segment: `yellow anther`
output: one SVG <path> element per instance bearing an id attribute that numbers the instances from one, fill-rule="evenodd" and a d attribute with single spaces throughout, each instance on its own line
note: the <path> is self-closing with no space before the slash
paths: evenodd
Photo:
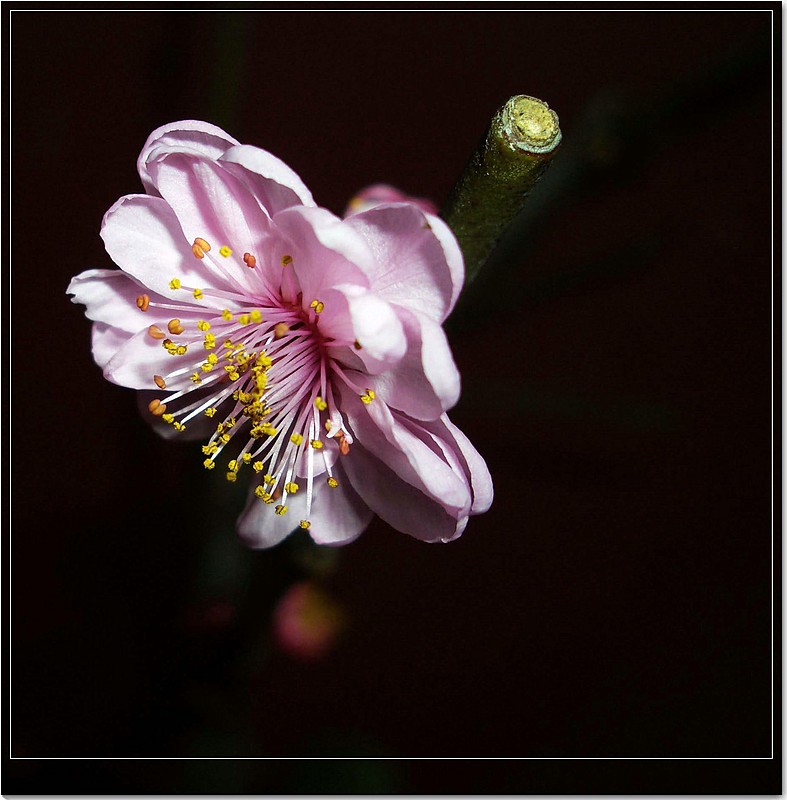
<path id="1" fill-rule="evenodd" d="M 250 323 L 251 319 L 249 314 L 243 314 L 239 316 L 238 321 L 241 325 L 247 325 Z"/>
<path id="2" fill-rule="evenodd" d="M 255 472 L 259 473 L 260 472 L 264 469 L 264 465 L 262 461 L 255 461 L 252 466 Z"/>
<path id="3" fill-rule="evenodd" d="M 207 355 L 206 361 L 210 364 L 215 365 L 218 361 L 218 357 L 215 353 L 211 353 Z"/>
<path id="4" fill-rule="evenodd" d="M 271 485 L 275 483 L 275 479 L 272 475 L 268 474 L 265 474 L 263 478 L 264 483 L 267 484 Z"/>
<path id="5" fill-rule="evenodd" d="M 274 335 L 276 339 L 282 338 L 290 329 L 288 325 L 284 321 L 276 324 L 274 328 Z"/>
<path id="6" fill-rule="evenodd" d="M 220 440 L 225 444 L 229 442 L 231 438 L 231 434 L 225 433 L 220 436 Z"/>
<path id="7" fill-rule="evenodd" d="M 264 351 L 257 357 L 257 364 L 264 369 L 269 369 L 272 365 L 272 359 L 266 355 Z"/>
<path id="8" fill-rule="evenodd" d="M 326 432 L 329 432 L 332 428 L 333 427 L 332 423 L 330 419 L 326 419 L 324 425 Z"/>
<path id="9" fill-rule="evenodd" d="M 305 530 L 310 528 L 310 521 L 306 520 L 301 520 L 299 523 L 300 528 Z"/>
<path id="10" fill-rule="evenodd" d="M 215 335 L 210 333 L 206 333 L 203 345 L 204 349 L 209 350 L 215 349 L 216 343 Z"/>
<path id="11" fill-rule="evenodd" d="M 220 248 L 219 252 L 222 256 L 226 258 L 232 255 L 232 251 L 230 247 L 229 247 L 225 245 Z"/>
<path id="12" fill-rule="evenodd" d="M 204 332 L 210 330 L 211 326 L 209 322 L 203 320 L 199 320 L 197 324 L 197 329 Z"/>
<path id="13" fill-rule="evenodd" d="M 152 338 L 158 340 L 164 339 L 166 335 L 159 327 L 155 325 L 151 325 L 148 329 L 148 335 Z"/>
<path id="14" fill-rule="evenodd" d="M 207 372 L 211 371 L 213 368 L 213 364 L 212 364 L 208 362 L 204 362 L 201 366 L 202 371 Z"/>
<path id="15" fill-rule="evenodd" d="M 139 309 L 144 312 L 148 311 L 150 298 L 147 294 L 143 294 L 136 297 L 136 304 Z"/>
<path id="16" fill-rule="evenodd" d="M 287 493 L 291 494 L 295 494 L 299 489 L 299 485 L 293 482 L 285 483 L 284 489 Z"/>
<path id="17" fill-rule="evenodd" d="M 185 430 L 186 429 L 185 425 L 179 422 L 174 422 L 173 426 L 176 431 L 181 432 Z"/>
<path id="18" fill-rule="evenodd" d="M 231 321 L 233 317 L 232 313 L 228 309 L 224 309 L 221 313 L 222 318 L 226 321 Z"/>
<path id="19" fill-rule="evenodd" d="M 233 382 L 238 380 L 240 376 L 238 372 L 236 371 L 232 371 L 228 373 L 230 378 Z"/>
<path id="20" fill-rule="evenodd" d="M 250 312 L 251 321 L 255 323 L 260 323 L 262 320 L 262 315 L 261 310 L 255 309 Z"/>
<path id="21" fill-rule="evenodd" d="M 203 295 L 203 291 L 199 288 L 195 288 L 193 291 L 193 295 L 196 300 L 198 300 L 202 299 Z"/>
<path id="22" fill-rule="evenodd" d="M 366 394 L 360 395 L 360 398 L 363 403 L 367 405 L 372 404 L 374 397 L 373 393 L 371 393 L 368 389 Z"/>
<path id="23" fill-rule="evenodd" d="M 281 260 L 281 264 L 282 266 L 286 266 L 292 263 L 293 262 L 293 258 L 290 254 L 286 254 L 282 256 Z"/>
<path id="24" fill-rule="evenodd" d="M 251 459 L 251 454 L 247 452 L 246 452 L 242 454 L 242 459 L 244 463 L 245 464 L 246 464 L 250 463 Z"/>
<path id="25" fill-rule="evenodd" d="M 231 482 L 235 482 L 237 480 L 237 476 L 235 472 L 228 472 L 227 471 L 226 476 L 227 481 Z"/>
<path id="26" fill-rule="evenodd" d="M 206 409 L 204 413 L 206 417 L 212 418 L 217 412 L 217 408 L 213 407 L 210 407 Z"/>
<path id="27" fill-rule="evenodd" d="M 300 433 L 295 433 L 290 437 L 290 441 L 297 446 L 300 446 L 303 442 L 303 437 Z"/>
<path id="28" fill-rule="evenodd" d="M 173 423 L 175 418 L 174 419 L 174 414 L 168 413 L 164 413 L 161 417 L 163 421 L 169 424 Z"/>
<path id="29" fill-rule="evenodd" d="M 202 381 L 198 373 L 194 372 L 190 377 L 191 380 L 196 384 L 200 384 Z"/>
<path id="30" fill-rule="evenodd" d="M 163 377 L 159 375 L 153 375 L 153 379 L 157 387 L 163 390 L 166 388 L 166 383 Z"/>
<path id="31" fill-rule="evenodd" d="M 228 469 L 234 472 L 237 472 L 240 468 L 238 463 L 237 460 L 233 459 L 228 462 Z"/>
<path id="32" fill-rule="evenodd" d="M 285 515 L 288 509 L 289 508 L 285 505 L 278 504 L 275 508 L 275 514 L 281 516 Z"/>
<path id="33" fill-rule="evenodd" d="M 336 488 L 340 485 L 337 479 L 331 476 L 327 479 L 327 483 L 330 488 Z"/>
<path id="34" fill-rule="evenodd" d="M 310 443 L 313 449 L 318 450 L 322 449 L 323 447 L 323 442 L 319 440 L 315 439 L 310 441 Z"/>
<path id="35" fill-rule="evenodd" d="M 227 429 L 229 429 L 235 426 L 236 422 L 235 418 L 233 417 L 229 417 L 225 422 L 224 424 Z"/>
<path id="36" fill-rule="evenodd" d="M 320 314 L 324 309 L 324 303 L 316 299 L 310 302 L 310 306 L 315 312 L 315 314 Z"/>
<path id="37" fill-rule="evenodd" d="M 212 459 L 208 458 L 203 463 L 204 468 L 210 470 L 215 467 L 215 463 Z"/>
<path id="38" fill-rule="evenodd" d="M 181 288 L 181 283 L 179 279 L 178 278 L 174 278 L 169 282 L 169 287 L 174 290 L 177 290 Z"/>
<path id="39" fill-rule="evenodd" d="M 155 416 L 159 416 L 163 415 L 166 411 L 166 405 L 161 403 L 159 399 L 154 399 L 148 404 L 148 408 L 151 414 Z"/>
<path id="40" fill-rule="evenodd" d="M 266 492 L 265 487 L 260 485 L 255 488 L 254 492 L 256 496 L 264 501 L 270 499 L 270 493 Z"/>
<path id="41" fill-rule="evenodd" d="M 185 345 L 181 345 L 176 347 L 175 354 L 178 355 L 185 355 L 187 352 L 188 348 L 189 347 Z"/>
<path id="42" fill-rule="evenodd" d="M 231 350 L 234 349 L 234 345 L 230 339 L 226 339 L 223 344 L 224 348 Z"/>
<path id="43" fill-rule="evenodd" d="M 319 411 L 323 411 L 327 409 L 327 403 L 319 396 L 317 396 L 314 401 L 314 405 Z"/>

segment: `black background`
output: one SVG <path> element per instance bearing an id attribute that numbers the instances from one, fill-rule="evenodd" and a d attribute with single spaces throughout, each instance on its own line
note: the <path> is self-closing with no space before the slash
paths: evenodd
<path id="1" fill-rule="evenodd" d="M 771 12 L 742 12 L 289 12 L 285 13 L 15 12 L 11 15 L 12 291 L 5 354 L 13 361 L 12 432 L 12 755 L 10 791 L 43 793 L 408 792 L 779 792 L 778 774 L 767 757 L 772 753 L 771 610 L 772 540 L 771 507 L 772 179 Z M 496 503 L 450 546 L 426 546 L 375 521 L 361 539 L 338 552 L 338 565 L 322 582 L 345 609 L 349 627 L 333 651 L 317 664 L 302 664 L 264 646 L 269 605 L 296 574 L 290 544 L 269 553 L 247 553 L 231 530 L 244 496 L 215 500 L 196 445 L 161 442 L 137 414 L 134 393 L 106 383 L 90 358 L 88 321 L 64 294 L 72 274 L 110 265 L 98 234 L 102 214 L 120 195 L 141 191 L 134 160 L 151 129 L 179 118 L 207 119 L 284 159 L 305 180 L 317 202 L 339 214 L 354 191 L 378 180 L 442 202 L 498 105 L 517 92 L 544 98 L 560 115 L 565 143 L 513 239 L 449 324 L 465 392 L 452 416 L 486 457 L 495 482 Z M 305 757 L 303 761 L 118 761 L 130 757 Z M 548 758 L 724 758 L 720 761 L 538 761 Z M 211 624 L 210 609 L 222 601 L 238 610 L 227 626 Z M 416 761 L 444 757 L 530 758 L 526 761 Z M 108 758 L 101 762 L 35 760 L 45 756 Z M 372 760 L 321 762 L 323 755 Z"/>

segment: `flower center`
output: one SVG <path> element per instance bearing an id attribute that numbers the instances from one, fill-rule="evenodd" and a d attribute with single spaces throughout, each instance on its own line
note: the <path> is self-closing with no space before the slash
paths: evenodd
<path id="1" fill-rule="evenodd" d="M 322 333 L 319 323 L 325 304 L 316 297 L 306 306 L 300 293 L 292 303 L 273 290 L 261 280 L 252 290 L 238 282 L 219 260 L 211 257 L 211 244 L 199 237 L 192 247 L 196 258 L 208 260 L 226 277 L 233 289 L 226 291 L 183 286 L 178 279 L 172 279 L 171 288 L 190 292 L 195 300 L 226 301 L 228 307 L 220 310 L 205 308 L 205 316 L 194 325 L 174 316 L 163 331 L 161 325 L 151 325 L 147 332 L 184 365 L 163 376 L 152 376 L 159 390 L 177 378 L 184 387 L 162 399 L 152 401 L 148 410 L 179 431 L 200 414 L 213 419 L 221 406 L 223 418 L 203 448 L 205 469 L 214 469 L 220 454 L 228 453 L 226 479 L 234 482 L 243 465 L 249 465 L 261 480 L 254 493 L 278 515 L 287 514 L 289 497 L 298 493 L 305 482 L 306 512 L 299 525 L 308 529 L 315 479 L 324 476 L 330 488 L 339 486 L 332 470 L 338 456 L 349 454 L 352 441 L 334 398 L 333 379 L 349 380 L 331 356 L 331 339 Z M 193 311 L 193 305 L 152 303 L 146 294 L 137 298 L 137 307 L 144 312 L 160 307 L 172 311 Z M 242 262 L 249 272 L 258 270 L 255 256 L 245 252 Z M 362 402 L 371 403 L 375 393 L 368 389 L 360 395 Z M 218 251 L 224 260 L 232 256 L 232 250 L 225 246 Z M 282 269 L 292 264 L 292 257 L 285 254 L 281 259 Z"/>

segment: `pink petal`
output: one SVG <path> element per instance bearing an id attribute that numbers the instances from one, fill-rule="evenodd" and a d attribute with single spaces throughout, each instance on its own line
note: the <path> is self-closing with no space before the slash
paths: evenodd
<path id="1" fill-rule="evenodd" d="M 93 357 L 99 367 L 103 369 L 106 365 L 117 352 L 131 337 L 130 333 L 101 322 L 95 322 L 92 327 L 91 341 Z"/>
<path id="2" fill-rule="evenodd" d="M 420 420 L 432 420 L 440 417 L 445 410 L 456 404 L 460 393 L 460 378 L 442 327 L 426 316 L 399 307 L 397 312 L 403 324 L 407 341 L 407 351 L 404 357 L 388 371 L 375 376 L 370 381 L 370 386 L 386 404 Z"/>
<path id="3" fill-rule="evenodd" d="M 384 403 L 377 400 L 366 406 L 346 385 L 341 388 L 342 411 L 350 425 L 352 435 L 364 449 L 371 452 L 382 462 L 400 476 L 402 480 L 421 491 L 444 508 L 449 515 L 455 519 L 468 514 L 472 500 L 466 477 L 451 466 L 437 447 L 416 435 L 395 416 Z M 365 476 L 363 485 L 356 485 L 359 494 L 368 503 L 366 482 L 375 484 L 378 479 L 374 474 Z M 352 447 L 348 460 L 352 458 Z"/>
<path id="4" fill-rule="evenodd" d="M 362 502 L 342 472 L 338 471 L 339 486 L 331 489 L 324 480 L 315 481 L 309 532 L 315 542 L 320 544 L 337 545 L 345 544 L 357 538 L 369 524 L 373 515 L 371 510 Z M 298 527 L 300 520 L 306 519 L 306 488 L 303 481 L 300 491 L 287 497 L 288 512 L 281 517 L 274 513 L 274 506 L 265 504 L 251 491 L 244 511 L 238 521 L 238 533 L 250 547 L 263 548 L 274 546 Z"/>
<path id="5" fill-rule="evenodd" d="M 147 290 L 121 270 L 94 269 L 83 272 L 72 279 L 66 291 L 73 295 L 72 302 L 85 305 L 85 314 L 89 319 L 110 324 L 114 327 L 134 334 L 151 323 L 146 323 L 146 314 L 137 307 L 136 298 Z"/>
<path id="6" fill-rule="evenodd" d="M 225 167 L 248 186 L 271 216 L 286 208 L 297 205 L 315 206 L 311 193 L 296 173 L 282 161 L 275 156 L 262 149 L 247 145 L 239 145 L 228 150 L 222 155 L 220 160 Z"/>
<path id="7" fill-rule="evenodd" d="M 362 235 L 376 255 L 372 269 L 368 274 L 374 291 L 387 300 L 423 314 L 438 322 L 442 322 L 453 306 L 464 281 L 464 270 L 460 252 L 452 235 L 445 225 L 435 217 L 425 215 L 421 210 L 410 204 L 390 204 L 379 206 L 348 218 L 345 223 Z"/>
<path id="8" fill-rule="evenodd" d="M 440 421 L 444 426 L 446 434 L 452 437 L 466 467 L 473 493 L 473 503 L 470 513 L 474 515 L 486 512 L 492 504 L 494 493 L 492 479 L 485 461 L 478 452 L 464 433 L 450 421 L 447 415 L 443 415 Z M 438 429 L 438 421 L 428 427 Z"/>
<path id="9" fill-rule="evenodd" d="M 402 323 L 393 306 L 365 289 L 352 285 L 348 285 L 321 292 L 326 307 L 319 320 L 320 331 L 341 346 L 349 346 L 356 342 L 361 345 L 361 350 L 352 349 L 353 358 L 357 357 L 369 374 L 376 374 L 389 369 L 398 363 L 406 353 L 407 343 Z"/>
<path id="10" fill-rule="evenodd" d="M 447 511 L 443 505 L 404 481 L 401 476 L 387 466 L 364 447 L 356 443 L 344 463 L 344 468 L 364 502 L 378 515 L 395 529 L 426 542 L 446 542 L 460 536 L 466 525 L 467 515 L 460 512 L 455 513 Z"/>
<path id="11" fill-rule="evenodd" d="M 201 352 L 200 344 L 191 345 L 188 353 L 182 356 L 172 356 L 162 346 L 162 341 L 151 338 L 146 329 L 131 337 L 119 347 L 112 358 L 104 366 L 104 376 L 113 383 L 130 388 L 151 390 L 155 388 L 154 375 L 163 376 L 167 381 L 167 389 L 178 389 L 192 385 L 189 376 L 194 369 L 190 369 L 183 374 L 169 379 L 168 375 L 175 370 L 193 365 L 195 361 L 194 354 Z"/>
<path id="12" fill-rule="evenodd" d="M 149 170 L 156 180 L 158 190 L 174 212 L 190 248 L 197 237 L 204 239 L 211 245 L 210 255 L 201 260 L 192 258 L 200 263 L 204 272 L 220 275 L 220 269 L 225 270 L 247 290 L 252 291 L 256 277 L 243 263 L 243 253 L 257 254 L 270 234 L 270 223 L 266 214 L 248 188 L 219 164 L 186 154 L 175 153 L 166 155 L 149 165 Z M 233 251 L 231 256 L 225 258 L 218 253 L 222 246 L 227 246 Z"/>
<path id="13" fill-rule="evenodd" d="M 170 289 L 169 283 L 174 278 L 181 280 L 184 286 L 227 290 L 226 280 L 220 275 L 207 269 L 192 253 L 191 242 L 187 242 L 174 213 L 165 200 L 144 195 L 130 195 L 120 199 L 105 215 L 101 233 L 108 254 L 119 267 L 149 289 L 163 296 L 182 303 L 189 300 L 188 291 Z M 220 309 L 227 305 L 222 301 L 206 297 L 199 303 L 203 306 Z"/>
<path id="14" fill-rule="evenodd" d="M 137 168 L 145 188 L 150 194 L 158 195 L 155 184 L 148 170 L 148 161 L 165 152 L 186 152 L 199 155 L 209 159 L 217 159 L 228 149 L 239 144 L 235 139 L 218 127 L 209 123 L 193 120 L 186 120 L 165 125 L 154 130 L 148 138 L 137 161 Z"/>
<path id="15" fill-rule="evenodd" d="M 368 289 L 369 281 L 366 274 L 375 259 L 363 237 L 330 212 L 322 208 L 299 206 L 279 212 L 273 219 L 276 230 L 289 244 L 287 254 L 294 260 L 286 269 L 292 269 L 296 275 L 307 306 L 314 299 L 322 299 L 321 294 L 328 288 L 343 284 L 354 284 Z"/>

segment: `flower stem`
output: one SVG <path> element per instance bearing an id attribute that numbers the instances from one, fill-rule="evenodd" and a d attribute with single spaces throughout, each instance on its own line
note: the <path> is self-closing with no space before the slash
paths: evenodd
<path id="1" fill-rule="evenodd" d="M 495 114 L 487 132 L 450 194 L 441 214 L 456 235 L 464 256 L 466 271 L 466 286 L 474 279 L 490 254 L 505 228 L 523 207 L 527 197 L 546 169 L 561 140 L 558 116 L 543 101 L 526 95 L 516 95 L 508 100 Z"/>

